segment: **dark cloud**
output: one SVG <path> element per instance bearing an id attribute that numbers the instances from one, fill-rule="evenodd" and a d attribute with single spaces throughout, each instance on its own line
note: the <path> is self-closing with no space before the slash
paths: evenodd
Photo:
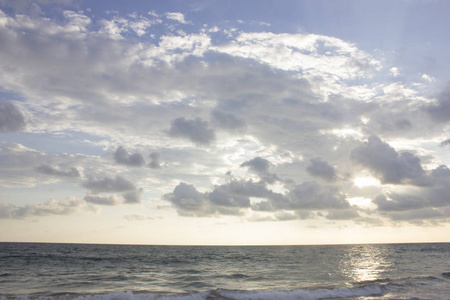
<path id="1" fill-rule="evenodd" d="M 449 178 L 450 180 L 450 169 L 445 165 L 441 165 L 431 171 L 431 176 L 437 178 Z"/>
<path id="2" fill-rule="evenodd" d="M 94 177 L 89 178 L 83 185 L 86 188 L 90 190 L 94 193 L 111 192 L 117 192 L 132 191 L 136 189 L 133 183 L 122 177 L 118 176 L 114 178 L 106 177 L 102 179 L 98 179 Z"/>
<path id="3" fill-rule="evenodd" d="M 215 205 L 219 206 L 232 207 L 250 207 L 250 200 L 248 196 L 238 194 L 233 192 L 230 186 L 219 186 L 214 189 L 208 196 L 210 202 Z"/>
<path id="4" fill-rule="evenodd" d="M 130 154 L 127 151 L 124 147 L 120 146 L 121 147 L 118 147 L 114 154 L 114 158 L 117 163 L 123 164 L 131 166 L 141 166 L 145 164 L 145 161 L 143 156 L 139 153 Z"/>
<path id="5" fill-rule="evenodd" d="M 450 85 L 447 85 L 446 89 L 438 96 L 437 103 L 429 106 L 427 108 L 428 113 L 429 113 L 433 120 L 434 120 L 442 122 L 446 122 L 450 120 Z"/>
<path id="6" fill-rule="evenodd" d="M 246 128 L 246 124 L 245 121 L 239 118 L 234 114 L 225 112 L 220 110 L 214 110 L 212 113 L 212 123 L 218 126 L 219 128 L 230 131 L 244 130 Z"/>
<path id="7" fill-rule="evenodd" d="M 188 120 L 182 117 L 172 120 L 170 128 L 168 134 L 173 137 L 179 137 L 186 138 L 195 143 L 201 145 L 208 145 L 212 143 L 215 139 L 215 132 L 208 127 L 208 122 L 201 119 L 202 118 L 197 118 L 193 120 Z"/>
<path id="8" fill-rule="evenodd" d="M 226 184 L 215 186 L 211 192 L 200 193 L 194 186 L 185 183 L 181 183 L 175 188 L 173 192 L 164 196 L 164 199 L 170 201 L 175 207 L 180 215 L 191 216 L 236 215 L 241 215 L 247 210 L 273 212 L 274 214 L 273 220 L 302 219 L 310 218 L 314 216 L 310 210 L 349 209 L 350 207 L 343 194 L 337 188 L 330 186 L 325 186 L 312 182 L 306 182 L 296 186 L 285 195 L 271 191 L 267 188 L 266 183 L 262 181 L 258 182 L 239 180 L 234 180 Z M 341 218 L 349 219 L 356 214 L 342 213 Z M 259 200 L 254 203 L 251 202 L 251 198 Z M 338 211 L 334 215 L 338 216 Z"/>
<path id="9" fill-rule="evenodd" d="M 161 168 L 162 158 L 161 154 L 158 152 L 153 152 L 149 154 L 149 156 L 151 160 L 149 164 L 148 163 L 148 167 L 153 168 L 151 169 L 156 169 Z"/>
<path id="10" fill-rule="evenodd" d="M 416 223 L 423 224 L 424 221 L 428 221 L 436 219 L 445 219 L 450 217 L 450 215 L 444 211 L 440 209 L 434 208 L 424 208 L 420 209 L 407 211 L 389 213 L 388 216 L 391 220 L 396 221 L 408 221 L 411 223 Z"/>
<path id="11" fill-rule="evenodd" d="M 440 145 L 441 146 L 445 146 L 450 145 L 450 139 L 448 139 L 443 141 L 442 141 Z"/>
<path id="12" fill-rule="evenodd" d="M 93 195 L 91 194 L 86 196 L 85 195 L 84 200 L 87 202 L 94 204 L 100 205 L 115 206 L 121 204 L 121 200 L 115 195 Z"/>
<path id="13" fill-rule="evenodd" d="M 164 196 L 164 199 L 170 201 L 181 215 L 198 216 L 225 215 L 242 215 L 243 209 L 247 209 L 251 207 L 250 197 L 261 198 L 275 198 L 276 194 L 267 189 L 264 182 L 254 182 L 250 180 L 248 181 L 233 181 L 226 184 L 215 186 L 211 192 L 201 193 L 192 185 L 181 183 L 176 187 L 173 192 Z"/>
<path id="14" fill-rule="evenodd" d="M 450 186 L 448 177 L 443 177 L 446 179 L 431 187 L 425 188 L 416 192 L 417 194 L 392 192 L 379 195 L 372 202 L 377 205 L 379 211 L 386 212 L 392 212 L 409 211 L 427 208 L 437 208 L 450 207 L 450 198 L 447 196 L 450 195 Z"/>
<path id="15" fill-rule="evenodd" d="M 389 198 L 383 194 L 376 197 L 372 202 L 377 205 L 380 211 L 401 211 L 422 208 L 427 206 L 427 203 L 420 197 L 412 195 L 401 194 L 397 193 L 390 193 Z"/>
<path id="16" fill-rule="evenodd" d="M 309 210 L 318 209 L 344 209 L 350 207 L 345 195 L 336 187 L 327 185 L 322 185 L 316 182 L 305 182 L 295 186 L 294 188 L 289 191 L 288 196 L 289 201 L 286 208 L 291 209 L 311 209 Z"/>
<path id="17" fill-rule="evenodd" d="M 36 170 L 40 173 L 53 176 L 62 177 L 80 177 L 80 173 L 79 173 L 78 169 L 77 169 L 73 167 L 66 171 L 62 171 L 45 164 L 44 164 L 37 167 Z"/>
<path id="18" fill-rule="evenodd" d="M 125 200 L 125 203 L 128 204 L 136 204 L 141 202 L 141 196 L 143 192 L 143 189 L 141 188 L 136 190 L 135 190 L 124 193 L 122 195 Z"/>
<path id="19" fill-rule="evenodd" d="M 249 169 L 259 176 L 262 180 L 268 183 L 273 183 L 279 179 L 277 175 L 273 173 L 270 173 L 269 171 L 271 164 L 268 160 L 260 157 L 256 157 L 252 159 L 241 164 L 240 167 L 249 167 Z"/>
<path id="20" fill-rule="evenodd" d="M 273 196 L 273 193 L 267 189 L 266 183 L 262 181 L 256 182 L 252 180 L 244 181 L 246 180 L 234 180 L 228 183 L 215 187 L 220 188 L 226 191 L 231 194 L 244 196 L 248 197 L 265 198 L 269 198 Z"/>
<path id="21" fill-rule="evenodd" d="M 400 184 L 407 178 L 411 184 L 422 185 L 426 183 L 422 180 L 425 174 L 425 173 L 421 165 L 420 159 L 410 152 L 403 152 L 399 154 L 396 150 L 376 136 L 370 136 L 368 140 L 351 152 L 351 159 L 372 171 L 379 178 L 382 183 L 387 183 Z"/>
<path id="22" fill-rule="evenodd" d="M 334 167 L 330 165 L 325 161 L 324 161 L 320 158 L 313 158 L 315 159 L 311 159 L 309 164 L 307 168 L 306 169 L 308 173 L 316 177 L 319 177 L 329 181 L 332 181 L 335 177 L 335 171 Z"/>
<path id="23" fill-rule="evenodd" d="M 22 114 L 13 104 L 8 102 L 0 101 L 0 133 L 13 132 L 20 131 L 25 128 L 25 122 L 24 118 Z"/>
<path id="24" fill-rule="evenodd" d="M 175 187 L 173 192 L 169 194 L 163 195 L 164 199 L 170 201 L 181 215 L 196 216 L 202 216 L 209 215 L 212 213 L 209 209 L 208 200 L 205 194 L 198 192 L 196 188 L 192 185 L 181 182 Z"/>

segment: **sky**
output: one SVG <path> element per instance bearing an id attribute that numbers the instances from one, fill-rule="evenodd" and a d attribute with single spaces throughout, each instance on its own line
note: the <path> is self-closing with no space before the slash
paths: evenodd
<path id="1" fill-rule="evenodd" d="M 218 1 L 18 0 L 0 0 L 0 209 L 0 241 L 184 245 L 283 245 L 361 243 L 450 242 L 450 102 L 449 1 L 415 0 L 319 1 Z"/>

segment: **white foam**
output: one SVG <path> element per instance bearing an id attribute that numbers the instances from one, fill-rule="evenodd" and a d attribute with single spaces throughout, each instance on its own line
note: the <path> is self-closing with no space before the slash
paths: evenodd
<path id="1" fill-rule="evenodd" d="M 381 295 L 383 291 L 379 285 L 372 285 L 359 288 L 348 288 L 328 289 L 306 290 L 282 291 L 220 291 L 219 294 L 225 297 L 238 300 L 273 300 L 277 299 L 290 300 L 309 300 L 327 298 L 357 297 Z"/>
<path id="2" fill-rule="evenodd" d="M 36 300 L 194 300 L 217 299 L 252 300 L 309 300 L 327 298 L 360 297 L 382 295 L 382 288 L 378 285 L 364 286 L 366 287 L 354 288 L 322 289 L 312 290 L 276 291 L 260 291 L 222 290 L 220 289 L 206 292 L 187 294 L 160 295 L 154 294 L 135 294 L 130 291 L 118 293 L 113 293 L 101 295 L 90 295 L 74 297 L 69 296 L 41 297 L 36 298 Z M 28 296 L 21 296 L 13 298 L 16 300 L 28 300 Z M 5 296 L 0 296 L 0 300 L 9 300 Z"/>

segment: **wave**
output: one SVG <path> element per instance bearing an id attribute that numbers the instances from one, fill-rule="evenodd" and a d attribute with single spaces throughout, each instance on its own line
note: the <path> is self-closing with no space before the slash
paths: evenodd
<path id="1" fill-rule="evenodd" d="M 378 284 L 361 287 L 351 288 L 323 289 L 319 289 L 313 290 L 303 289 L 288 291 L 254 291 L 232 290 L 218 289 L 202 292 L 183 294 L 173 294 L 169 295 L 150 293 L 134 293 L 130 291 L 124 292 L 99 295 L 76 295 L 72 294 L 49 296 L 44 296 L 34 297 L 25 295 L 12 297 L 0 296 L 0 300 L 18 299 L 23 300 L 27 300 L 31 299 L 38 300 L 245 300 L 274 300 L 281 299 L 285 300 L 322 299 L 339 299 L 351 297 L 362 297 L 377 296 L 383 294 L 382 287 Z"/>
<path id="2" fill-rule="evenodd" d="M 149 290 L 131 291 L 100 294 L 68 293 L 61 292 L 57 294 L 53 293 L 20 295 L 16 294 L 0 294 L 0 300 L 119 300 L 298 300 L 333 299 L 441 299 L 450 300 L 450 272 L 444 272 L 437 276 L 422 276 L 391 279 L 387 278 L 370 281 L 353 282 L 351 286 L 345 287 L 329 287 L 305 288 L 290 290 L 246 290 L 214 289 L 200 280 L 202 276 L 193 275 L 182 289 L 186 291 L 193 290 L 197 292 L 185 293 L 175 293 L 171 294 L 166 292 L 158 293 Z M 237 273 L 226 275 L 236 279 L 241 279 L 243 274 Z"/>

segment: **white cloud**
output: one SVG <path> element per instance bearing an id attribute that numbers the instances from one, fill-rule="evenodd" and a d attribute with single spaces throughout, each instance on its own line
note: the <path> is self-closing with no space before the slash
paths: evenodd
<path id="1" fill-rule="evenodd" d="M 398 68 L 396 67 L 392 67 L 389 71 L 392 75 L 394 77 L 398 77 L 400 74 L 400 72 Z"/>
<path id="2" fill-rule="evenodd" d="M 188 23 L 185 19 L 184 15 L 182 13 L 176 12 L 168 12 L 170 13 L 166 13 L 166 15 L 167 19 L 176 21 L 182 24 L 186 24 Z"/>
<path id="3" fill-rule="evenodd" d="M 63 14 L 65 18 L 69 20 L 69 25 L 72 26 L 73 31 L 83 32 L 87 31 L 87 26 L 91 24 L 91 19 L 85 15 L 71 11 L 66 10 Z"/>
<path id="4" fill-rule="evenodd" d="M 425 81 L 426 81 L 430 83 L 436 80 L 435 79 L 435 78 L 432 77 L 427 74 L 424 74 L 420 77 Z"/>
<path id="5" fill-rule="evenodd" d="M 218 51 L 241 57 L 254 59 L 267 64 L 273 67 L 288 71 L 301 71 L 308 76 L 336 76 L 343 79 L 350 79 L 369 72 L 370 69 L 378 69 L 380 66 L 380 62 L 372 58 L 366 53 L 358 49 L 353 45 L 336 38 L 310 34 L 276 34 L 268 32 L 264 33 L 241 33 L 234 42 L 218 48 Z"/>

